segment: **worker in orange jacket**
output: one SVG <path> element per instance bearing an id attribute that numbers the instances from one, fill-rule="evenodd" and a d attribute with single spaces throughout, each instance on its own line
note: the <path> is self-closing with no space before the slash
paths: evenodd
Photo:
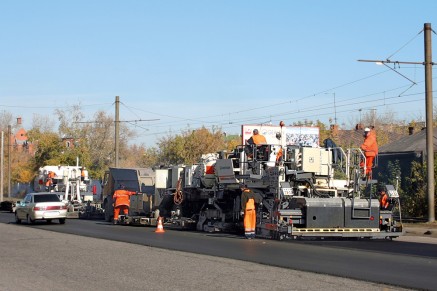
<path id="1" fill-rule="evenodd" d="M 241 189 L 242 193 L 241 198 L 241 204 L 244 209 L 244 224 L 245 236 L 247 239 L 251 239 L 255 238 L 256 222 L 256 214 L 255 203 L 260 203 L 262 200 L 262 198 L 244 185 L 241 185 Z"/>
<path id="2" fill-rule="evenodd" d="M 46 183 L 46 187 L 47 191 L 51 191 L 51 190 L 53 186 L 53 180 L 56 176 L 54 172 L 50 171 L 49 171 L 47 175 Z"/>
<path id="3" fill-rule="evenodd" d="M 378 147 L 376 138 L 376 134 L 374 130 L 369 128 L 365 128 L 364 135 L 364 141 L 360 148 L 364 151 L 364 153 L 366 160 L 366 169 L 365 173 L 366 177 L 371 177 L 371 173 L 373 165 L 374 160 L 378 153 Z M 360 165 L 360 167 L 364 167 L 363 161 Z"/>
<path id="4" fill-rule="evenodd" d="M 120 211 L 125 215 L 129 214 L 128 213 L 129 208 L 130 204 L 130 196 L 136 194 L 136 192 L 125 190 L 123 185 L 121 185 L 119 189 L 115 191 L 113 195 L 114 207 L 114 224 L 117 224 Z"/>
<path id="5" fill-rule="evenodd" d="M 267 144 L 266 138 L 263 135 L 259 134 L 259 133 L 258 129 L 254 129 L 253 132 L 253 134 L 247 141 L 248 144 L 253 144 L 258 145 L 263 144 Z"/>
<path id="6" fill-rule="evenodd" d="M 390 204 L 388 195 L 387 194 L 385 190 L 386 189 L 380 189 L 380 200 L 379 198 L 380 204 L 380 209 L 384 210 L 388 209 Z"/>
<path id="7" fill-rule="evenodd" d="M 83 167 L 81 169 L 81 181 L 84 181 L 85 179 L 85 169 L 87 168 Z"/>

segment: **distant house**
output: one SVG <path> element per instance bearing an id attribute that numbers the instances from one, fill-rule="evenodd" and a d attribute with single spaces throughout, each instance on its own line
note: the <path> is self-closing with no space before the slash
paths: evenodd
<path id="1" fill-rule="evenodd" d="M 350 148 L 359 148 L 364 141 L 364 135 L 363 137 L 365 127 L 363 125 L 357 124 L 354 129 L 348 130 L 341 129 L 343 130 L 338 129 L 338 125 L 330 125 L 330 137 L 334 139 L 338 145 L 345 149 Z M 378 144 L 381 145 L 385 144 L 389 141 L 394 141 L 398 140 L 403 137 L 407 136 L 406 130 L 402 128 L 397 127 L 396 129 L 389 125 L 382 125 L 376 129 Z"/>
<path id="2" fill-rule="evenodd" d="M 17 125 L 19 128 L 17 131 L 10 136 L 10 144 L 12 149 L 16 151 L 23 152 L 27 152 L 31 154 L 32 155 L 34 155 L 35 151 L 33 144 L 28 141 L 27 132 L 24 128 L 21 127 L 22 123 L 22 120 L 20 116 L 18 119 L 17 117 Z"/>
<path id="3" fill-rule="evenodd" d="M 389 162 L 399 161 L 401 170 L 401 175 L 405 176 L 410 174 L 412 162 L 415 161 L 422 163 L 426 161 L 426 130 L 424 129 L 414 134 L 411 130 L 409 135 L 395 141 L 380 147 L 379 149 L 378 162 L 378 167 L 374 169 L 374 174 L 383 174 L 387 172 Z M 435 128 L 433 133 L 434 147 L 434 153 L 437 149 L 437 128 Z"/>

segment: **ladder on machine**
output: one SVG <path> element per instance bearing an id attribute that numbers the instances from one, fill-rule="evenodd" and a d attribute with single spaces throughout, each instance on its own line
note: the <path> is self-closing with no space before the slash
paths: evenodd
<path id="1" fill-rule="evenodd" d="M 366 159 L 363 152 L 359 149 L 349 149 L 348 152 L 350 175 L 352 179 L 353 183 L 353 195 L 351 199 L 351 215 L 352 219 L 370 219 L 372 216 L 372 205 L 373 185 L 377 183 L 377 180 L 374 180 L 366 176 L 365 172 Z M 359 199 L 362 198 L 367 200 L 366 206 L 356 205 L 355 199 Z M 360 163 L 364 163 L 364 167 L 360 167 Z M 362 191 L 362 186 L 364 186 L 364 191 Z"/>

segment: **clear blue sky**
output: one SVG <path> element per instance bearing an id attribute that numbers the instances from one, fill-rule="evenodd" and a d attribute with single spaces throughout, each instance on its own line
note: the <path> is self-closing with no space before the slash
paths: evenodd
<path id="1" fill-rule="evenodd" d="M 348 129 L 359 120 L 360 115 L 375 108 L 378 115 L 393 111 L 399 120 L 425 119 L 424 82 L 424 69 L 422 65 L 402 65 L 396 70 L 418 84 L 410 88 L 410 81 L 386 67 L 356 61 L 360 59 L 384 59 L 420 62 L 424 61 L 423 23 L 430 23 L 437 32 L 437 0 L 415 1 L 256 1 L 181 1 L 108 1 L 2 0 L 0 4 L 0 109 L 22 117 L 26 128 L 31 128 L 33 114 L 54 116 L 54 108 L 66 109 L 80 103 L 89 120 L 98 109 L 114 114 L 115 96 L 121 96 L 120 120 L 160 119 L 129 126 L 140 136 L 132 142 L 154 147 L 157 140 L 170 132 L 179 133 L 181 129 L 215 126 L 230 134 L 239 134 L 241 124 L 272 123 L 277 125 L 281 119 L 287 124 L 299 121 L 319 119 L 326 123 L 336 115 L 338 125 Z M 436 59 L 437 36 L 433 34 L 433 54 Z"/>

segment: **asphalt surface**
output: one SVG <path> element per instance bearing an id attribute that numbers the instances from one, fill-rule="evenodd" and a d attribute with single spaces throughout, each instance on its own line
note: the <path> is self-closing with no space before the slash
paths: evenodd
<path id="1" fill-rule="evenodd" d="M 0 290 L 154 290 L 340 290 L 404 290 L 397 287 L 287 269 L 230 259 L 169 250 L 121 242 L 86 237 L 42 230 L 37 228 L 4 224 L 0 223 L 0 246 L 2 250 L 2 259 L 0 265 Z"/>
<path id="2" fill-rule="evenodd" d="M 165 234 L 155 234 L 153 228 L 143 227 L 116 226 L 100 221 L 68 220 L 66 225 L 51 224 L 53 225 L 39 224 L 32 226 L 18 226 L 13 223 L 13 214 L 0 214 L 0 222 L 9 223 L 8 226 L 26 232 L 42 229 L 65 233 L 76 234 L 87 237 L 74 236 L 76 240 L 85 240 L 91 237 L 104 239 L 97 244 L 107 243 L 126 242 L 138 245 L 135 247 L 148 246 L 147 251 L 151 249 L 163 253 L 169 250 L 184 251 L 183 256 L 191 256 L 195 253 L 214 257 L 212 261 L 230 259 L 239 260 L 239 264 L 254 264 L 262 269 L 274 268 L 276 273 L 295 270 L 308 271 L 313 273 L 335 275 L 339 282 L 328 286 L 336 287 L 328 290 L 346 290 L 340 288 L 345 285 L 349 291 L 353 287 L 339 283 L 344 278 L 352 278 L 369 282 L 366 288 L 380 288 L 375 283 L 412 288 L 433 290 L 437 288 L 437 280 L 435 273 L 437 266 L 437 246 L 431 243 L 408 241 L 408 236 L 396 241 L 334 241 L 330 240 L 316 241 L 294 241 L 246 240 L 233 235 L 175 231 L 166 230 Z M 267 281 L 265 289 L 261 283 L 249 288 L 238 280 L 238 284 L 217 289 L 248 289 L 265 290 L 277 281 L 260 270 L 260 276 L 256 276 L 256 281 Z M 321 289 L 317 287 L 308 287 L 315 279 L 309 279 L 300 287 L 291 278 L 279 276 L 285 281 L 282 286 L 288 290 Z M 89 253 L 84 249 L 79 249 L 78 254 L 88 259 L 94 258 L 95 249 Z M 199 272 L 207 276 L 215 272 L 203 266 Z M 171 268 L 163 273 L 172 273 L 172 259 L 161 259 Z M 187 273 L 190 267 L 174 268 L 175 273 Z M 129 259 L 115 260 L 130 269 L 126 263 Z M 108 256 L 104 253 L 98 256 L 99 260 L 107 260 L 102 258 Z M 241 275 L 237 268 L 230 274 Z M 150 260 L 151 264 L 158 264 L 161 260 Z M 203 259 L 202 263 L 212 259 Z M 225 272 L 226 267 L 218 273 Z M 52 236 L 54 232 L 46 232 Z M 355 289 L 365 290 L 357 286 Z M 226 280 L 223 284 L 230 283 Z M 316 275 L 312 274 L 308 278 Z"/>

